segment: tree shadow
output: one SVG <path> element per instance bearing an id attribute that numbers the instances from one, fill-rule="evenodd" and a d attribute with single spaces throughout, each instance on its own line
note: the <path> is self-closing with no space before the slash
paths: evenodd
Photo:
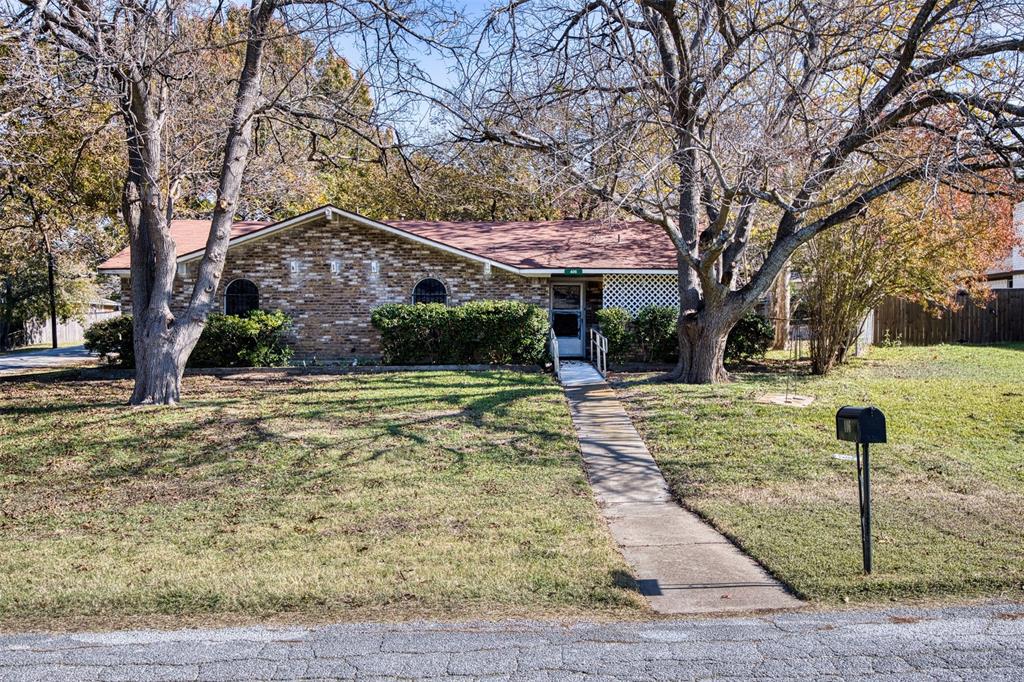
<path id="1" fill-rule="evenodd" d="M 352 467 L 391 456 L 409 459 L 443 456 L 446 468 L 461 469 L 480 459 L 512 465 L 564 466 L 569 447 L 555 457 L 537 444 L 573 435 L 566 410 L 563 430 L 549 422 L 550 414 L 532 409 L 537 400 L 561 400 L 561 394 L 548 378 L 502 372 L 483 372 L 461 380 L 438 374 L 350 375 L 305 381 L 242 382 L 204 379 L 202 394 L 189 396 L 179 408 L 127 408 L 101 394 L 96 402 L 82 403 L 75 389 L 42 404 L 7 405 L 1 414 L 17 424 L 18 444 L 7 449 L 3 471 L 22 476 L 46 472 L 62 460 L 78 458 L 83 464 L 76 472 L 75 485 L 107 485 L 112 481 L 195 475 L 230 485 L 249 469 L 288 468 L 287 488 L 297 488 L 326 475 L 316 467 L 301 468 L 303 460 L 329 460 L 331 467 Z M 54 431 L 54 424 L 64 424 L 63 431 Z"/>

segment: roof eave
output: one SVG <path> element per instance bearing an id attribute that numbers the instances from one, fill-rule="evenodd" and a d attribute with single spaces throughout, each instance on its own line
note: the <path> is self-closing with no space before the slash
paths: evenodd
<path id="1" fill-rule="evenodd" d="M 518 270 L 521 275 L 565 275 L 574 276 L 602 274 L 636 274 L 659 275 L 675 275 L 679 273 L 676 269 L 652 268 L 610 268 L 604 267 L 596 268 L 584 267 L 580 268 L 566 267 L 559 268 L 525 268 Z M 568 274 L 565 270 L 578 270 L 582 272 Z"/>

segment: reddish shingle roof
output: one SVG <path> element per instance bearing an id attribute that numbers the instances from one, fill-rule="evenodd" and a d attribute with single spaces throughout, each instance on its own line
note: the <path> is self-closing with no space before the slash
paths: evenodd
<path id="1" fill-rule="evenodd" d="M 625 269 L 630 270 L 674 269 L 676 265 L 675 251 L 666 234 L 658 226 L 636 221 L 617 222 L 568 220 L 489 222 L 440 222 L 403 220 L 383 223 L 398 230 L 518 269 L 548 269 L 581 268 L 589 270 Z M 174 220 L 171 225 L 171 233 L 176 243 L 179 257 L 200 252 L 205 246 L 210 223 L 203 220 Z M 236 222 L 232 228 L 232 240 L 274 225 L 266 222 Z M 121 270 L 130 268 L 129 250 L 125 249 L 101 265 L 100 270 Z"/>
<path id="2" fill-rule="evenodd" d="M 399 229 L 499 262 L 521 269 L 578 267 L 588 269 L 674 269 L 676 265 L 675 250 L 662 228 L 646 223 L 566 220 L 553 221 L 461 222 L 394 221 L 387 223 Z"/>
<path id="3" fill-rule="evenodd" d="M 177 253 L 179 257 L 202 251 L 205 247 L 209 234 L 211 222 L 207 220 L 172 220 L 171 225 L 171 235 L 175 242 Z M 131 265 L 129 248 L 125 248 L 100 265 L 99 270 L 128 270 Z M 269 226 L 271 222 L 239 221 L 232 224 L 231 235 L 232 239 L 239 237 Z"/>

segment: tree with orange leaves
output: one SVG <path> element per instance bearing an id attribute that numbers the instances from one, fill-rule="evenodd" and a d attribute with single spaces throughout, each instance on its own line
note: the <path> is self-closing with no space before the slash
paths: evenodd
<path id="1" fill-rule="evenodd" d="M 797 255 L 797 266 L 804 281 L 800 297 L 809 314 L 812 335 L 811 346 L 812 373 L 823 375 L 845 361 L 867 315 L 885 296 L 895 296 L 933 307 L 958 305 L 955 293 L 965 290 L 983 301 L 989 293 L 982 283 L 985 270 L 1010 250 L 1016 238 L 1012 218 L 1012 201 L 1005 196 L 993 197 L 946 188 L 933 192 L 927 186 L 913 185 L 891 195 L 886 202 L 875 204 L 845 230 L 822 232 Z"/>

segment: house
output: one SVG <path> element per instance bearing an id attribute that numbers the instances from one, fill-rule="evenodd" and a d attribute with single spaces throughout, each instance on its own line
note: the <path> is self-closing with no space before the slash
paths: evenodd
<path id="1" fill-rule="evenodd" d="M 379 355 L 379 338 L 370 323 L 371 309 L 389 302 L 438 302 L 454 305 L 479 299 L 516 300 L 535 304 L 549 310 L 561 357 L 585 356 L 587 328 L 596 323 L 596 310 L 614 305 L 634 312 L 649 304 L 678 306 L 675 248 L 661 229 L 648 223 L 568 220 L 488 223 L 484 222 L 377 221 L 333 206 L 326 206 L 277 222 L 235 222 L 215 305 L 227 313 L 239 314 L 255 308 L 280 309 L 293 318 L 295 357 L 330 359 Z M 189 298 L 209 230 L 208 220 L 175 220 L 170 227 L 179 254 L 172 309 L 182 310 Z M 100 272 L 121 276 L 123 310 L 130 310 L 130 256 L 127 248 L 100 265 Z"/>
<path id="2" fill-rule="evenodd" d="M 1001 262 L 986 272 L 989 287 L 993 289 L 1024 289 L 1024 201 L 1015 206 L 1014 213 L 1014 223 L 1020 243 L 1012 249 L 1011 253 Z"/>

